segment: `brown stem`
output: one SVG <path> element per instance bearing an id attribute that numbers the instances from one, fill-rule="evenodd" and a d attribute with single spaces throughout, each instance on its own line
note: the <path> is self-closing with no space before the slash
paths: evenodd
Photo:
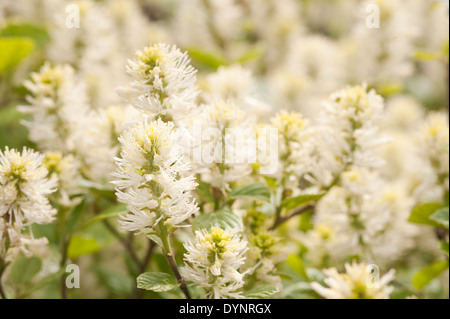
<path id="1" fill-rule="evenodd" d="M 172 251 L 169 235 L 168 231 L 166 227 L 162 222 L 159 225 L 160 232 L 160 236 L 162 243 L 162 250 L 164 254 L 173 273 L 177 279 L 178 283 L 180 284 L 180 288 L 183 292 L 187 299 L 192 299 L 186 284 L 178 269 L 178 267 Z"/>
<path id="2" fill-rule="evenodd" d="M 307 212 L 307 211 L 315 208 L 315 203 L 314 203 L 299 208 L 294 210 L 294 211 L 287 216 L 276 219 L 274 223 L 270 228 L 269 230 L 274 230 L 281 225 L 290 219 L 296 216 L 304 213 Z"/>
<path id="3" fill-rule="evenodd" d="M 179 271 L 173 253 L 164 251 L 164 254 L 169 264 L 169 265 L 173 272 L 177 280 L 180 285 L 180 288 L 183 292 L 187 299 L 192 299 L 192 298 L 187 288 L 186 284 Z"/>
<path id="4" fill-rule="evenodd" d="M 65 265 L 67 260 L 67 256 L 68 248 L 70 242 L 70 238 L 69 240 L 66 240 L 62 245 L 62 254 L 60 263 L 60 267 L 61 269 L 66 266 Z M 65 273 L 63 273 L 60 279 L 60 288 L 61 298 L 63 299 L 67 299 L 67 295 L 66 284 L 65 279 L 66 281 Z"/>
<path id="5" fill-rule="evenodd" d="M 149 240 L 149 245 L 145 256 L 140 266 L 140 272 L 143 273 L 147 268 L 151 258 L 153 252 L 156 247 L 156 245 L 153 241 Z"/>

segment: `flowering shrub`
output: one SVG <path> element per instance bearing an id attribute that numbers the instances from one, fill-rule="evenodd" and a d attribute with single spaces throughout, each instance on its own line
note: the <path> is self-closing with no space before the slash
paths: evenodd
<path id="1" fill-rule="evenodd" d="M 0 3 L 0 289 L 1 298 L 206 298 L 365 299 L 448 298 L 448 256 L 449 140 L 448 97 L 448 33 L 448 3 L 430 0 L 389 1 L 207 0 L 105 0 L 101 1 L 5 0 Z"/>

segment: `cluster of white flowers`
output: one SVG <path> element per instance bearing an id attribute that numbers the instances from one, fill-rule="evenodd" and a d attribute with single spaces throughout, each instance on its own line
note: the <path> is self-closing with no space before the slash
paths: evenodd
<path id="1" fill-rule="evenodd" d="M 178 48 L 164 44 L 158 44 L 153 46 L 144 48 L 143 51 L 136 52 L 137 60 L 129 60 L 127 70 L 129 74 L 133 76 L 135 80 L 129 88 L 121 87 L 117 89 L 118 94 L 135 107 L 146 114 L 151 117 L 162 118 L 166 120 L 179 120 L 191 115 L 196 106 L 195 101 L 197 95 L 197 91 L 195 85 L 197 71 L 189 64 L 190 60 L 186 53 L 182 53 Z"/>
<path id="2" fill-rule="evenodd" d="M 261 99 L 257 94 L 257 84 L 253 74 L 249 69 L 246 69 L 239 65 L 226 66 L 219 67 L 217 71 L 208 75 L 202 88 L 201 98 L 208 104 L 223 101 L 234 104 L 240 108 L 248 114 L 248 116 L 253 116 L 261 120 L 265 119 L 271 110 L 270 106 L 261 101 Z"/>
<path id="3" fill-rule="evenodd" d="M 116 158 L 118 168 L 113 175 L 116 179 L 113 183 L 117 188 L 117 198 L 128 205 L 130 213 L 122 217 L 121 225 L 124 230 L 135 231 L 142 233 L 155 233 L 158 223 L 163 223 L 171 227 L 178 227 L 193 214 L 198 210 L 197 206 L 190 193 L 197 185 L 192 175 L 183 178 L 179 175 L 190 167 L 182 161 L 182 149 L 177 143 L 178 136 L 172 122 L 167 123 L 159 120 L 150 123 L 142 122 L 134 126 L 123 134 L 119 139 L 122 147 L 120 158 Z"/>
<path id="4" fill-rule="evenodd" d="M 245 254 L 247 250 L 247 241 L 234 231 L 229 229 L 225 230 L 213 226 L 210 230 L 195 231 L 196 238 L 194 242 L 190 241 L 184 244 L 187 251 L 184 257 L 185 262 L 185 266 L 182 270 L 182 274 L 186 279 L 195 283 L 200 287 L 205 289 L 207 297 L 216 299 L 227 298 L 242 298 L 242 294 L 239 290 L 244 286 L 243 273 L 239 272 L 240 267 L 245 263 Z"/>
<path id="5" fill-rule="evenodd" d="M 388 299 L 394 288 L 388 284 L 393 281 L 395 277 L 395 270 L 391 270 L 380 278 L 375 278 L 376 274 L 372 275 L 371 272 L 372 270 L 367 263 L 359 263 L 353 262 L 352 264 L 346 263 L 345 268 L 346 272 L 342 274 L 335 268 L 326 269 L 322 272 L 328 277 L 324 279 L 325 283 L 329 287 L 325 287 L 316 282 L 311 283 L 311 286 L 318 294 L 327 299 Z"/>
<path id="6" fill-rule="evenodd" d="M 5 80 L 0 89 L 0 124 L 13 125 L 8 116 L 15 116 L 15 100 L 23 117 L 22 122 L 28 129 L 28 138 L 42 154 L 26 149 L 0 152 L 0 276 L 21 250 L 26 256 L 37 255 L 35 247 L 46 243 L 46 238 L 35 239 L 33 233 L 48 231 L 36 225 L 55 222 L 55 246 L 51 253 L 62 268 L 77 251 L 72 235 L 82 237 L 92 229 L 85 227 L 100 220 L 128 253 L 130 276 L 139 268 L 149 283 L 166 271 L 152 251 L 160 249 L 175 277 L 157 289 L 138 280 L 138 285 L 165 297 L 174 291 L 161 291 L 178 286 L 187 299 L 204 291 L 207 298 L 238 298 L 269 295 L 279 290 L 282 297 L 303 296 L 305 283 L 281 279 L 285 268 L 292 268 L 309 282 L 312 273 L 325 268 L 326 284 L 311 283 L 314 291 L 326 298 L 390 298 L 393 271 L 382 277 L 376 289 L 367 284 L 367 262 L 404 271 L 426 266 L 424 260 L 444 258 L 448 236 L 445 222 L 436 224 L 448 205 L 449 181 L 449 119 L 445 111 L 448 56 L 448 7 L 436 0 L 335 0 L 300 1 L 296 0 L 113 0 L 3 0 L 0 5 L 0 44 L 22 40 L 11 35 L 31 33 L 27 40 L 35 44 L 28 57 L 5 63 Z M 414 224 L 414 214 L 424 208 L 444 207 L 437 214 L 420 221 L 437 227 L 422 227 Z M 27 145 L 27 139 L 11 133 L 0 136 L 0 145 Z M 108 222 L 110 211 L 121 211 L 117 226 Z M 185 246 L 184 265 L 179 271 L 181 243 Z M 18 88 L 22 82 L 29 95 Z M 363 263 L 344 264 L 355 259 Z M 201 289 L 188 290 L 189 284 Z"/>
<path id="7" fill-rule="evenodd" d="M 438 187 L 437 199 L 441 198 L 445 193 L 449 191 L 449 126 L 448 115 L 441 113 L 431 113 L 420 127 L 418 139 L 420 156 L 424 161 L 424 163 L 429 170 L 428 177 L 426 180 L 426 187 L 433 188 Z"/>
<path id="8" fill-rule="evenodd" d="M 252 172 L 251 159 L 256 146 L 256 126 L 255 121 L 233 102 L 228 102 L 221 100 L 215 102 L 202 107 L 202 113 L 197 116 L 192 118 L 187 125 L 192 137 L 197 136 L 195 132 L 200 128 L 201 132 L 200 140 L 194 142 L 193 148 L 191 151 L 192 161 L 200 153 L 202 157 L 200 161 L 195 161 L 194 171 L 201 175 L 201 179 L 223 192 L 230 191 L 230 184 L 247 176 Z M 241 145 L 236 141 L 242 141 Z"/>
<path id="9" fill-rule="evenodd" d="M 282 111 L 271 119 L 271 125 L 278 130 L 279 157 L 281 164 L 278 168 L 277 176 L 279 184 L 288 189 L 293 190 L 297 189 L 300 181 L 305 174 L 309 172 L 310 153 L 314 145 L 311 137 L 313 132 L 309 124 L 309 120 L 305 119 L 299 112 L 293 112 Z"/>
<path id="10" fill-rule="evenodd" d="M 378 146 L 388 141 L 379 131 L 379 125 L 384 107 L 383 98 L 373 90 L 368 91 L 367 85 L 346 88 L 331 95 L 330 99 L 324 103 L 324 109 L 319 119 L 319 126 L 316 132 L 317 146 L 315 151 L 319 159 L 313 164 L 312 173 L 318 183 L 326 187 L 334 183 L 339 179 L 339 175 L 353 166 L 360 167 L 378 167 L 384 163 L 378 156 L 375 151 Z"/>
<path id="11" fill-rule="evenodd" d="M 48 172 L 43 164 L 44 156 L 25 147 L 21 153 L 13 149 L 6 147 L 5 151 L 0 151 L 0 258 L 8 260 L 12 260 L 19 249 L 27 256 L 33 255 L 28 249 L 28 246 L 47 244 L 47 238 L 35 239 L 30 230 L 30 234 L 25 234 L 26 227 L 36 224 L 46 224 L 52 222 L 56 214 L 56 210 L 49 203 L 48 196 L 52 193 L 56 191 L 57 181 L 55 177 L 48 178 Z"/>
<path id="12" fill-rule="evenodd" d="M 66 154 L 75 151 L 77 138 L 77 134 L 79 126 L 83 125 L 82 121 L 87 117 L 88 109 L 87 98 L 85 94 L 85 88 L 82 83 L 77 81 L 74 69 L 69 65 L 59 65 L 53 66 L 49 63 L 45 63 L 38 73 L 31 73 L 31 80 L 24 81 L 24 86 L 33 94 L 28 97 L 29 106 L 22 106 L 20 110 L 28 114 L 32 114 L 32 121 L 24 122 L 30 131 L 30 139 L 37 144 L 43 150 L 57 150 L 62 151 Z"/>
<path id="13" fill-rule="evenodd" d="M 277 264 L 285 260 L 288 254 L 288 249 L 284 244 L 280 242 L 281 240 L 272 233 L 259 230 L 257 233 L 248 235 L 249 247 L 246 257 L 246 265 L 249 276 L 250 275 L 254 274 L 257 281 L 260 282 L 264 282 L 277 287 L 281 290 L 282 288 L 282 284 L 280 276 L 276 274 L 277 270 Z"/>

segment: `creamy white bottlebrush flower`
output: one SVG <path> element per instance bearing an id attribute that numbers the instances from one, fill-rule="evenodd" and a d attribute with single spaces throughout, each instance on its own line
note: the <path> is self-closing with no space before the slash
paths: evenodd
<path id="1" fill-rule="evenodd" d="M 195 164 L 194 171 L 201 175 L 202 180 L 209 183 L 214 187 L 223 192 L 230 190 L 230 183 L 240 180 L 250 175 L 252 171 L 252 158 L 256 151 L 256 126 L 253 119 L 250 117 L 233 102 L 220 100 L 220 101 L 203 106 L 201 114 L 185 122 L 193 137 L 199 137 L 194 142 L 190 151 L 191 159 Z M 200 153 L 201 159 L 197 158 Z"/>
<path id="2" fill-rule="evenodd" d="M 178 227 L 187 219 L 198 210 L 197 204 L 190 193 L 197 185 L 193 176 L 179 177 L 182 173 L 190 169 L 189 165 L 182 161 L 182 148 L 176 143 L 179 137 L 172 122 L 167 123 L 158 120 L 151 123 L 143 122 L 137 124 L 123 133 L 119 140 L 122 146 L 120 157 L 116 159 L 118 169 L 112 174 L 116 179 L 112 182 L 116 187 L 118 200 L 127 204 L 131 213 L 122 216 L 120 223 L 122 229 L 142 233 L 153 233 L 158 223 L 163 223 L 171 227 Z"/>
<path id="3" fill-rule="evenodd" d="M 316 282 L 310 283 L 313 290 L 326 299 L 388 299 L 394 288 L 388 284 L 395 279 L 395 270 L 392 269 L 387 273 L 379 278 L 371 277 L 372 268 L 367 263 L 359 263 L 353 262 L 352 264 L 346 263 L 345 266 L 346 273 L 339 273 L 336 268 L 325 269 L 323 272 L 328 277 L 324 280 L 328 287 L 325 287 Z"/>
<path id="4" fill-rule="evenodd" d="M 184 244 L 187 252 L 184 256 L 185 267 L 181 269 L 184 278 L 188 281 L 191 281 L 206 290 L 208 298 L 220 299 L 229 298 L 242 298 L 240 290 L 245 283 L 243 279 L 244 274 L 238 271 L 245 261 L 245 255 L 248 243 L 234 230 L 230 229 L 224 230 L 217 227 L 213 227 L 209 230 L 203 230 L 195 232 L 196 237 L 194 241 L 189 241 Z"/>
<path id="5" fill-rule="evenodd" d="M 53 66 L 49 63 L 45 63 L 38 73 L 31 73 L 31 79 L 24 82 L 24 85 L 32 94 L 26 98 L 30 105 L 18 107 L 23 112 L 32 115 L 32 120 L 24 123 L 29 129 L 30 135 L 30 139 L 38 145 L 43 151 L 52 150 L 57 150 L 66 154 L 74 151 L 77 143 L 77 136 L 76 132 L 86 125 L 88 110 L 87 98 L 84 85 L 77 80 L 74 69 L 69 65 L 57 65 Z"/>
<path id="6" fill-rule="evenodd" d="M 448 115 L 444 113 L 436 113 L 438 112 L 429 114 L 425 122 L 421 125 L 418 138 L 419 142 L 418 148 L 418 152 L 432 173 L 430 177 L 425 179 L 431 181 L 427 186 L 437 186 L 448 192 L 449 186 L 449 126 Z"/>
<path id="7" fill-rule="evenodd" d="M 326 185 L 333 182 L 344 171 L 352 165 L 360 167 L 372 168 L 381 166 L 384 162 L 377 155 L 375 151 L 379 145 L 386 143 L 388 139 L 379 132 L 379 125 L 384 109 L 383 98 L 373 90 L 368 90 L 367 85 L 349 87 L 336 92 L 325 102 L 323 111 L 319 118 L 319 125 L 315 134 L 316 144 L 314 152 L 316 160 L 311 161 L 313 174 L 319 184 Z"/>
<path id="8" fill-rule="evenodd" d="M 414 204 L 403 184 L 396 185 L 387 183 L 380 178 L 377 173 L 366 169 L 353 169 L 343 173 L 341 185 L 334 186 L 324 198 L 318 203 L 313 220 L 315 226 L 313 230 L 299 236 L 299 240 L 305 244 L 308 248 L 307 258 L 315 265 L 320 265 L 326 260 L 332 263 L 338 263 L 344 261 L 353 256 L 359 256 L 367 260 L 371 260 L 383 265 L 399 260 L 403 256 L 414 246 L 414 239 L 417 234 L 417 228 L 407 221 Z"/>
<path id="9" fill-rule="evenodd" d="M 225 101 L 233 103 L 241 108 L 248 113 L 248 116 L 253 116 L 259 119 L 263 119 L 268 115 L 271 110 L 271 107 L 263 102 L 257 94 L 257 85 L 256 80 L 250 69 L 244 68 L 239 65 L 232 65 L 230 66 L 220 66 L 216 73 L 209 74 L 206 78 L 201 97 L 207 103 L 214 103 L 220 101 Z"/>
<path id="10" fill-rule="evenodd" d="M 189 64 L 190 60 L 187 53 L 182 53 L 177 47 L 164 44 L 157 44 L 136 52 L 136 60 L 128 60 L 127 72 L 135 79 L 128 88 L 120 87 L 117 90 L 118 94 L 128 102 L 138 109 L 151 117 L 162 118 L 166 120 L 177 120 L 182 119 L 190 115 L 196 106 L 195 101 L 198 93 L 195 84 L 197 71 Z"/>
<path id="11" fill-rule="evenodd" d="M 244 268 L 249 275 L 254 274 L 257 281 L 267 283 L 276 286 L 281 290 L 282 286 L 281 278 L 276 274 L 277 270 L 277 264 L 285 260 L 289 254 L 289 250 L 285 244 L 281 243 L 281 239 L 272 233 L 261 230 L 248 236 L 249 248 L 246 254 L 246 262 Z"/>
<path id="12" fill-rule="evenodd" d="M 58 179 L 58 186 L 57 192 L 52 195 L 52 200 L 54 200 L 61 205 L 72 207 L 79 203 L 82 199 L 82 197 L 76 195 L 81 195 L 84 191 L 80 186 L 82 178 L 79 168 L 79 162 L 71 155 L 62 156 L 62 153 L 56 152 L 46 152 L 43 162 L 44 167 L 48 170 L 49 176 L 53 176 Z"/>
<path id="13" fill-rule="evenodd" d="M 6 148 L 4 152 L 0 151 L 0 174 L 1 196 L 0 216 L 8 215 L 10 220 L 20 227 L 29 225 L 33 223 L 44 224 L 52 221 L 56 212 L 49 203 L 47 196 L 56 191 L 57 179 L 53 178 L 47 179 L 48 171 L 42 164 L 44 156 L 25 147 L 21 153 L 13 149 Z"/>
<path id="14" fill-rule="evenodd" d="M 32 235 L 28 236 L 22 234 L 26 226 L 36 223 L 39 224 L 45 224 L 53 221 L 56 211 L 49 203 L 48 196 L 52 193 L 56 191 L 57 181 L 56 177 L 47 178 L 48 171 L 42 164 L 44 156 L 25 147 L 21 153 L 13 149 L 6 147 L 5 151 L 0 151 L 0 218 L 2 221 L 0 229 L 0 247 L 1 253 L 6 253 L 9 248 L 17 248 L 22 250 L 27 255 L 31 254 L 26 248 L 27 245 L 40 245 L 46 243 L 46 239 L 34 239 Z"/>
<path id="15" fill-rule="evenodd" d="M 309 124 L 309 120 L 305 119 L 299 112 L 293 112 L 281 111 L 271 119 L 271 126 L 278 130 L 278 138 L 279 158 L 281 163 L 277 175 L 280 185 L 286 188 L 293 189 L 297 188 L 301 177 L 305 175 L 310 168 L 310 158 L 309 154 L 312 150 L 313 144 L 311 139 L 312 131 Z"/>

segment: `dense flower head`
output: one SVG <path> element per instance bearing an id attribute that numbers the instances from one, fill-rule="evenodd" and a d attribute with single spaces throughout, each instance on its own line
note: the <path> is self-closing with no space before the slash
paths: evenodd
<path id="1" fill-rule="evenodd" d="M 213 227 L 209 230 L 195 231 L 195 241 L 189 241 L 184 244 L 187 252 L 184 256 L 185 266 L 182 270 L 185 279 L 195 283 L 206 290 L 208 297 L 217 299 L 222 298 L 242 298 L 239 290 L 244 286 L 243 274 L 239 272 L 239 268 L 244 264 L 247 247 L 247 242 L 234 230 L 228 229 L 224 230 L 217 227 Z"/>
<path id="2" fill-rule="evenodd" d="M 136 59 L 128 62 L 127 72 L 135 79 L 128 88 L 120 87 L 117 90 L 119 95 L 132 104 L 136 108 L 149 115 L 155 117 L 159 117 L 170 120 L 175 119 L 180 119 L 189 115 L 195 107 L 195 100 L 197 95 L 197 91 L 195 86 L 196 76 L 196 71 L 193 67 L 189 65 L 190 61 L 186 53 L 182 53 L 178 48 L 164 44 L 157 44 L 136 52 Z"/>
<path id="3" fill-rule="evenodd" d="M 421 150 L 421 156 L 425 158 L 429 165 L 433 170 L 436 176 L 437 182 L 444 185 L 448 188 L 449 164 L 449 128 L 448 115 L 443 113 L 431 113 L 427 118 L 425 122 L 420 129 L 419 143 Z"/>
<path id="4" fill-rule="evenodd" d="M 312 282 L 311 286 L 318 294 L 327 299 L 388 299 L 394 288 L 388 284 L 394 280 L 395 271 L 391 270 L 380 278 L 371 278 L 370 274 L 372 270 L 367 263 L 359 263 L 353 262 L 352 264 L 346 263 L 345 266 L 346 273 L 339 273 L 336 268 L 325 269 L 323 272 L 328 277 L 324 280 L 328 287 L 325 287 L 316 282 Z"/>
<path id="5" fill-rule="evenodd" d="M 249 118 L 248 114 L 232 101 L 219 100 L 210 104 L 204 105 L 202 112 L 199 116 L 193 118 L 188 125 L 192 136 L 194 136 L 197 129 L 201 127 L 202 133 L 199 140 L 192 146 L 191 155 L 195 156 L 200 153 L 202 156 L 200 163 L 197 162 L 193 169 L 200 174 L 203 181 L 207 182 L 216 188 L 222 191 L 230 189 L 230 184 L 238 179 L 249 175 L 252 170 L 250 158 L 252 154 L 256 149 L 256 126 L 253 119 Z"/>
<path id="6" fill-rule="evenodd" d="M 1 195 L 0 216 L 8 216 L 9 220 L 14 222 L 18 227 L 26 226 L 35 223 L 42 224 L 51 222 L 54 218 L 56 211 L 50 204 L 47 198 L 48 195 L 56 191 L 57 179 L 55 178 L 47 179 L 48 171 L 42 164 L 44 156 L 25 147 L 21 153 L 16 150 L 6 147 L 5 151 L 0 151 L 0 193 Z"/>
<path id="7" fill-rule="evenodd" d="M 61 152 L 46 152 L 43 162 L 43 166 L 48 170 L 48 176 L 55 176 L 58 180 L 58 189 L 55 200 L 60 204 L 68 207 L 75 206 L 81 199 L 81 197 L 76 195 L 82 194 L 81 183 L 82 178 L 80 172 L 80 164 L 73 155 L 68 155 L 64 156 Z"/>
<path id="8" fill-rule="evenodd" d="M 143 122 L 137 124 L 122 134 L 119 140 L 122 146 L 120 157 L 115 159 L 118 167 L 113 176 L 117 179 L 111 183 L 116 185 L 118 199 L 122 202 L 127 203 L 131 212 L 122 217 L 121 225 L 123 229 L 148 233 L 161 221 L 174 227 L 179 225 L 197 211 L 197 206 L 190 193 L 196 186 L 193 176 L 181 177 L 181 173 L 189 170 L 189 165 L 182 161 L 182 149 L 177 143 L 177 133 L 174 129 L 174 124 L 158 120 L 151 123 Z"/>
<path id="9" fill-rule="evenodd" d="M 30 91 L 31 95 L 27 96 L 27 101 L 31 104 L 18 107 L 21 111 L 32 115 L 32 120 L 23 123 L 29 128 L 30 134 L 30 139 L 38 145 L 42 150 L 57 150 L 66 153 L 73 152 L 76 148 L 76 141 L 79 136 L 78 134 L 89 124 L 86 116 L 89 112 L 85 90 L 83 83 L 79 82 L 76 76 L 75 71 L 70 65 L 55 65 L 53 66 L 49 63 L 45 63 L 38 72 L 31 74 L 31 79 L 24 82 L 24 86 Z"/>
<path id="10" fill-rule="evenodd" d="M 14 149 L 10 149 L 6 147 L 5 151 L 0 151 L 0 259 L 5 258 L 8 262 L 16 256 L 18 251 L 22 251 L 28 257 L 32 255 L 29 246 L 36 246 L 45 245 L 48 240 L 44 237 L 39 239 L 35 239 L 32 233 L 27 234 L 26 226 L 29 226 L 35 223 L 40 224 L 44 224 L 52 222 L 57 211 L 52 207 L 48 199 L 49 195 L 56 191 L 57 183 L 57 178 L 54 176 L 48 178 L 48 172 L 43 163 L 44 155 L 38 153 L 25 147 L 21 153 Z"/>
<path id="11" fill-rule="evenodd" d="M 283 185 L 287 187 L 295 188 L 299 180 L 304 174 L 308 172 L 310 164 L 310 153 L 313 146 L 311 136 L 312 131 L 310 127 L 309 120 L 303 117 L 302 114 L 294 111 L 290 112 L 282 110 L 271 119 L 271 125 L 278 130 L 278 141 L 279 157 L 280 161 L 283 165 L 279 166 L 278 178 Z"/>

